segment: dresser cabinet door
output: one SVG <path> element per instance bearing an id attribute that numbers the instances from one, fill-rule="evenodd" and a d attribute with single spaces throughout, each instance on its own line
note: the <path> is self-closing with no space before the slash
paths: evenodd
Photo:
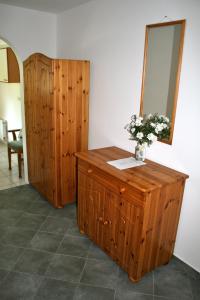
<path id="1" fill-rule="evenodd" d="M 125 199 L 106 189 L 105 194 L 105 203 L 104 222 L 105 226 L 104 231 L 104 249 L 123 269 L 128 270 L 130 263 L 133 267 L 133 265 L 137 264 L 139 245 L 141 234 L 143 222 L 143 207 L 135 204 L 127 199 Z"/>
<path id="2" fill-rule="evenodd" d="M 78 188 L 78 221 L 80 230 L 89 235 L 89 237 L 99 245 L 103 248 L 103 244 L 104 216 L 105 192 L 105 188 L 96 181 L 91 178 L 83 173 L 79 171 L 78 176 L 79 185 Z"/>
<path id="3" fill-rule="evenodd" d="M 129 265 L 133 266 L 137 265 L 139 245 L 143 221 L 143 208 L 137 205 L 109 190 L 104 185 L 100 184 L 94 179 L 79 170 L 78 177 L 79 184 L 78 193 L 78 221 L 80 230 L 85 233 L 123 268 L 127 271 L 129 269 Z"/>

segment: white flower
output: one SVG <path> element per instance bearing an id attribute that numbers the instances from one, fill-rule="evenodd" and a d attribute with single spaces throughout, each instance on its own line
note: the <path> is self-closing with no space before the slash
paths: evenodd
<path id="1" fill-rule="evenodd" d="M 169 118 L 168 117 L 164 117 L 164 120 L 168 123 L 169 122 Z"/>
<path id="2" fill-rule="evenodd" d="M 131 133 L 134 133 L 135 132 L 135 128 L 133 128 L 135 127 L 131 128 Z"/>
<path id="3" fill-rule="evenodd" d="M 156 126 L 156 124 L 152 122 L 151 121 L 150 125 L 155 128 Z"/>
<path id="4" fill-rule="evenodd" d="M 138 132 L 136 136 L 138 139 L 142 139 L 143 137 L 144 136 L 142 132 Z"/>
<path id="5" fill-rule="evenodd" d="M 147 117 L 149 120 L 152 116 L 151 112 L 150 115 L 149 113 Z"/>
<path id="6" fill-rule="evenodd" d="M 138 118 L 137 118 L 135 122 L 135 126 L 139 127 L 140 125 L 141 127 L 142 123 L 141 121 L 142 121 L 140 117 Z"/>
<path id="7" fill-rule="evenodd" d="M 163 119 L 164 121 L 168 123 L 169 122 L 169 118 L 163 115 L 161 115 L 160 114 L 159 119 Z"/>
<path id="8" fill-rule="evenodd" d="M 163 123 L 159 124 L 159 122 L 156 126 L 155 131 L 157 134 L 161 131 L 163 130 Z"/>
<path id="9" fill-rule="evenodd" d="M 147 136 L 148 139 L 153 142 L 156 141 L 157 141 L 157 137 L 152 133 L 149 133 Z"/>

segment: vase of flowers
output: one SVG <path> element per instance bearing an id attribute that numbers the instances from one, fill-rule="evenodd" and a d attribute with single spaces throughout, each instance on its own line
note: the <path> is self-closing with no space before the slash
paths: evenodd
<path id="1" fill-rule="evenodd" d="M 170 133 L 170 124 L 169 120 L 166 116 L 155 114 L 154 115 L 150 114 L 147 116 L 142 117 L 135 115 L 135 114 L 131 116 L 131 121 L 125 127 L 125 129 L 129 132 L 131 141 L 132 140 L 136 140 L 137 144 L 135 148 L 135 158 L 138 160 L 144 161 L 146 152 L 146 147 L 151 145 L 154 142 L 158 140 L 166 139 L 169 137 Z"/>

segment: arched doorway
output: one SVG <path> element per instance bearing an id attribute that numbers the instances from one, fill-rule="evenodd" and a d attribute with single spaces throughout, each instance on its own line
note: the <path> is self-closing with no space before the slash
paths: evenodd
<path id="1" fill-rule="evenodd" d="M 0 50 L 5 49 L 1 51 L 1 58 L 6 57 L 7 61 L 7 77 L 0 81 L 0 93 L 2 93 L 0 96 L 0 119 L 3 119 L 4 123 L 4 127 L 1 123 L 2 128 L 0 130 L 0 137 L 2 142 L 2 136 L 4 139 L 4 147 L 1 148 L 2 150 L 0 154 L 0 189 L 8 188 L 11 187 L 26 183 L 28 183 L 27 161 L 26 148 L 25 122 L 24 111 L 24 97 L 23 74 L 23 65 L 22 61 L 17 53 L 15 49 L 10 42 L 3 37 L 0 36 Z M 7 145 L 5 139 L 5 131 L 6 121 L 7 123 L 8 130 L 13 129 L 21 129 L 23 138 L 23 166 L 24 166 L 21 179 L 17 181 L 18 175 L 18 166 L 17 155 L 11 155 L 12 159 L 12 170 L 8 172 L 8 168 Z M 18 80 L 15 73 L 15 62 L 17 65 L 19 75 Z M 13 133 L 9 132 L 9 139 L 12 139 L 12 134 Z M 0 70 L 4 75 L 6 71 L 1 68 Z M 3 128 L 4 132 L 4 138 L 2 135 L 2 130 Z M 16 132 L 17 136 L 20 132 Z M 1 67 L 4 65 L 1 63 Z M 12 57 L 10 58 L 10 53 Z M 1 164 L 1 160 L 3 161 Z"/>

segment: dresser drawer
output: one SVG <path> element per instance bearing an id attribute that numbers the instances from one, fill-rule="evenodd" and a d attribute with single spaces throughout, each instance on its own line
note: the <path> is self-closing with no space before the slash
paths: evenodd
<path id="1" fill-rule="evenodd" d="M 123 197 L 126 201 L 135 202 L 133 203 L 140 206 L 144 206 L 145 202 L 145 194 L 131 186 L 127 183 L 118 179 L 98 168 L 84 161 L 80 160 L 78 166 L 79 170 L 88 176 L 94 179 L 119 196 L 120 196 L 119 203 L 119 205 L 122 209 L 124 205 Z"/>

